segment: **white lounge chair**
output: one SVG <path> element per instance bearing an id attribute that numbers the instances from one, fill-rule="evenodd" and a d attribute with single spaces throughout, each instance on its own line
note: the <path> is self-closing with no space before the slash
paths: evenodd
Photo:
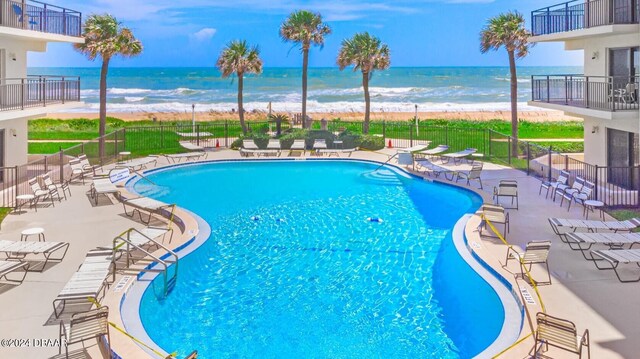
<path id="1" fill-rule="evenodd" d="M 441 154 L 442 153 L 448 151 L 449 147 L 450 146 L 444 145 L 438 145 L 438 146 L 432 149 L 420 151 L 419 151 L 414 155 L 423 156 L 434 157 Z"/>
<path id="2" fill-rule="evenodd" d="M 63 311 L 68 301 L 81 301 L 87 303 L 89 298 L 97 303 L 104 293 L 107 286 L 107 279 L 112 267 L 115 262 L 112 251 L 106 250 L 95 250 L 87 253 L 85 260 L 53 301 L 54 314 L 57 319 Z M 62 308 L 58 308 L 58 303 L 62 304 Z"/>
<path id="3" fill-rule="evenodd" d="M 70 243 L 62 242 L 39 242 L 0 240 L 0 252 L 5 254 L 7 259 L 25 261 L 26 257 L 43 255 L 42 256 L 44 260 L 40 270 L 34 270 L 41 272 L 45 269 L 48 262 L 51 261 L 59 262 L 63 260 L 67 252 Z M 58 253 L 62 250 L 62 254 Z M 58 254 L 54 256 L 57 252 Z"/>
<path id="4" fill-rule="evenodd" d="M 429 177 L 433 174 L 437 179 L 441 174 L 444 174 L 445 178 L 449 180 L 453 180 L 456 175 L 455 171 L 445 168 L 435 164 L 430 160 L 426 158 L 414 158 L 414 169 L 418 172 L 426 173 Z"/>
<path id="5" fill-rule="evenodd" d="M 98 203 L 98 196 L 101 195 L 105 196 L 112 195 L 119 197 L 120 195 L 120 189 L 113 183 L 112 183 L 110 178 L 106 177 L 100 178 L 94 178 L 89 191 L 90 197 L 94 199 L 96 206 Z"/>
<path id="6" fill-rule="evenodd" d="M 539 196 L 543 188 L 546 189 L 546 193 L 545 198 L 548 198 L 549 191 L 552 191 L 552 198 L 555 194 L 556 189 L 560 186 L 566 186 L 568 182 L 570 175 L 569 171 L 562 170 L 559 175 L 558 178 L 552 181 L 542 181 L 541 185 L 539 189 Z"/>
<path id="7" fill-rule="evenodd" d="M 640 268 L 640 249 L 623 249 L 619 250 L 601 250 L 591 251 L 591 256 L 600 258 L 605 262 L 609 263 L 610 266 L 602 266 L 598 263 L 602 261 L 595 260 L 593 261 L 597 268 L 602 270 L 613 269 L 620 282 L 624 283 L 640 281 L 640 276 L 629 279 L 622 278 L 619 272 L 619 268 L 620 264 L 629 265 L 634 265 L 638 268 Z"/>
<path id="8" fill-rule="evenodd" d="M 0 260 L 0 282 L 9 284 L 18 285 L 22 283 L 26 277 L 30 263 L 18 261 L 12 261 Z M 23 270 L 23 274 L 21 278 L 17 279 L 10 278 L 9 275 L 18 271 Z"/>
<path id="9" fill-rule="evenodd" d="M 124 208 L 125 214 L 131 217 L 138 213 L 140 219 L 144 224 L 149 224 L 154 214 L 162 216 L 164 214 L 164 218 L 168 218 L 167 213 L 168 215 L 171 211 L 167 209 L 174 206 L 173 204 L 169 204 L 147 197 L 137 197 L 139 198 L 123 199 L 122 202 Z M 142 212 L 147 213 L 147 220 L 143 218 Z M 127 211 L 130 206 L 131 211 Z"/>
<path id="10" fill-rule="evenodd" d="M 188 141 L 179 141 L 180 146 L 184 148 L 189 151 L 205 151 L 205 148 L 203 147 Z"/>
<path id="11" fill-rule="evenodd" d="M 327 154 L 329 158 L 330 157 L 334 155 L 337 157 L 340 157 L 340 154 L 346 154 L 349 158 L 357 149 L 358 148 L 353 148 L 351 149 L 322 149 L 318 151 L 322 154 Z"/>
<path id="12" fill-rule="evenodd" d="M 640 233 L 603 233 L 581 232 L 566 233 L 565 238 L 570 248 L 574 250 L 580 250 L 586 260 L 596 260 L 591 256 L 587 256 L 587 251 L 591 250 L 592 246 L 597 245 L 603 245 L 608 247 L 608 249 L 622 249 L 628 245 L 628 249 L 632 249 L 634 245 L 640 245 Z"/>
<path id="13" fill-rule="evenodd" d="M 202 157 L 207 158 L 207 153 L 205 152 L 190 152 L 186 153 L 170 154 L 164 155 L 168 162 L 173 163 L 178 163 L 182 161 L 183 159 L 186 161 L 195 161 L 201 159 Z"/>
<path id="14" fill-rule="evenodd" d="M 306 154 L 306 143 L 304 139 L 295 139 L 293 143 L 290 148 L 289 154 L 287 155 L 291 156 L 293 152 L 301 152 L 302 155 Z"/>
<path id="15" fill-rule="evenodd" d="M 116 163 L 116 168 L 128 168 L 132 171 L 137 171 L 145 169 L 150 165 L 153 164 L 154 168 L 157 164 L 157 156 L 148 156 L 146 157 L 133 159 L 129 161 L 122 162 Z"/>
<path id="16" fill-rule="evenodd" d="M 259 149 L 260 148 L 256 145 L 254 140 L 246 139 L 242 141 L 242 146 L 240 149 L 240 154 L 245 157 L 254 156 L 258 157 L 263 154 L 263 151 Z"/>
<path id="17" fill-rule="evenodd" d="M 278 156 L 280 156 L 281 152 L 281 145 L 280 140 L 276 139 L 271 139 L 268 141 L 267 148 L 267 154 L 271 154 L 272 153 Z"/>
<path id="18" fill-rule="evenodd" d="M 580 231 L 583 232 L 596 232 L 601 231 L 618 233 L 616 232 L 630 232 L 635 229 L 640 227 L 640 218 L 635 218 L 623 221 L 610 221 L 588 220 L 573 219 L 553 218 L 548 218 L 549 222 L 555 234 L 559 236 L 564 243 L 567 243 L 566 237 L 567 233 Z"/>
<path id="19" fill-rule="evenodd" d="M 457 152 L 445 154 L 441 156 L 443 163 L 448 163 L 452 158 L 454 162 L 454 164 L 458 164 L 459 163 L 464 159 L 473 154 L 477 152 L 477 149 L 473 148 L 467 148 L 467 149 Z"/>
<path id="20" fill-rule="evenodd" d="M 87 340 L 102 340 L 105 335 L 107 339 L 106 343 L 108 346 L 108 351 L 111 343 L 109 331 L 108 313 L 109 309 L 107 306 L 102 306 L 96 309 L 73 314 L 69 323 L 60 322 L 59 333 L 59 337 L 60 343 L 64 343 L 59 346 L 59 352 L 61 355 L 62 347 L 65 346 L 66 358 L 69 358 L 69 346 L 78 343 L 83 343 Z"/>
<path id="21" fill-rule="evenodd" d="M 313 145 L 312 149 L 313 149 L 316 155 L 321 155 L 321 150 L 326 150 L 328 147 L 325 139 L 315 139 Z"/>
<path id="22" fill-rule="evenodd" d="M 423 151 L 427 149 L 431 143 L 431 141 L 426 141 L 425 143 L 406 148 L 398 148 L 396 152 L 413 153 Z"/>

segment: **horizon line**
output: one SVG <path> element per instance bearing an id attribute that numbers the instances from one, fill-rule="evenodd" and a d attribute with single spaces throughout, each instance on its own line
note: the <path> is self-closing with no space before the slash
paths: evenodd
<path id="1" fill-rule="evenodd" d="M 420 65 L 418 66 L 397 66 L 391 67 L 387 70 L 394 69 L 411 68 L 506 68 L 510 65 L 492 65 L 484 66 L 462 65 Z M 111 69 L 116 68 L 130 68 L 149 69 L 172 68 L 183 68 L 187 69 L 192 68 L 205 68 L 218 69 L 214 66 L 114 66 L 116 65 L 108 67 Z M 27 66 L 27 68 L 63 68 L 86 69 L 98 69 L 102 66 Z M 562 67 L 584 67 L 584 65 L 521 65 L 516 68 Z M 262 69 L 302 69 L 302 66 L 266 66 Z M 338 66 L 309 66 L 308 69 L 338 69 Z M 382 71 L 387 71 L 385 70 L 379 70 Z"/>

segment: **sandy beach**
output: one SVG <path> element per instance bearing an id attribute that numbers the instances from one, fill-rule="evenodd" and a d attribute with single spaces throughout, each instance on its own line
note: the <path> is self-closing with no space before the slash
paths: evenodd
<path id="1" fill-rule="evenodd" d="M 510 121 L 511 117 L 510 111 L 442 111 L 438 112 L 418 112 L 419 119 L 438 119 L 488 121 L 496 119 Z M 192 115 L 190 112 L 177 112 L 108 112 L 108 116 L 119 118 L 128 121 L 150 120 L 167 121 L 190 120 Z M 557 121 L 581 121 L 581 119 L 564 115 L 564 112 L 556 111 L 541 110 L 537 111 L 519 111 L 518 119 L 534 122 Z M 323 118 L 330 119 L 339 118 L 343 120 L 361 121 L 364 117 L 364 113 L 352 112 L 334 113 L 309 113 L 312 119 L 319 120 Z M 238 118 L 237 113 L 229 112 L 210 111 L 210 112 L 195 112 L 197 121 L 234 120 Z M 372 112 L 371 120 L 406 121 L 414 117 L 414 113 L 400 112 Z M 46 118 L 63 119 L 86 118 L 92 119 L 99 117 L 97 112 L 81 112 L 77 113 L 49 113 Z M 246 119 L 250 121 L 263 120 L 267 117 L 267 112 L 253 111 L 246 114 Z M 292 116 L 291 112 L 286 115 Z"/>

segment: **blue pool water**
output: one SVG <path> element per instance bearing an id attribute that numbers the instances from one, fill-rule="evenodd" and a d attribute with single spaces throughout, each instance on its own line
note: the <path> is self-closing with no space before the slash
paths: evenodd
<path id="1" fill-rule="evenodd" d="M 376 166 L 370 163 L 339 161 L 275 161 L 271 162 L 225 162 L 182 167 L 155 173 L 148 176 L 160 186 L 151 188 L 142 181 L 134 185 L 137 191 L 167 202 L 175 203 L 200 215 L 212 228 L 211 236 L 201 247 L 181 260 L 177 285 L 167 298 L 158 298 L 151 285 L 144 294 L 140 306 L 141 321 L 150 338 L 167 352 L 176 351 L 184 356 L 196 348 L 202 358 L 343 358 L 402 357 L 467 358 L 479 353 L 496 339 L 504 321 L 504 309 L 495 291 L 463 261 L 455 249 L 451 236 L 453 225 L 466 213 L 474 212 L 482 202 L 478 196 L 462 189 L 415 179 L 386 169 L 371 173 Z M 380 218 L 382 222 L 371 222 L 367 218 Z"/>

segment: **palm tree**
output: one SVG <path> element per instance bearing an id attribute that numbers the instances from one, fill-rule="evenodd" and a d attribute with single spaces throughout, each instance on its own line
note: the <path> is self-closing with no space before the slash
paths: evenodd
<path id="1" fill-rule="evenodd" d="M 99 154 L 101 158 L 104 156 L 104 137 L 106 129 L 106 106 L 107 78 L 109 63 L 112 58 L 118 55 L 126 57 L 131 57 L 139 55 L 143 49 L 142 43 L 135 37 L 130 29 L 122 26 L 113 15 L 106 14 L 101 15 L 95 14 L 89 16 L 84 25 L 83 31 L 84 43 L 74 44 L 74 48 L 78 51 L 84 54 L 92 61 L 99 57 L 102 59 L 102 64 L 100 76 L 100 108 L 99 113 L 100 117 L 99 130 L 100 139 L 99 150 Z"/>
<path id="2" fill-rule="evenodd" d="M 245 40 L 234 40 L 227 44 L 221 53 L 217 61 L 216 65 L 219 69 L 224 79 L 234 74 L 238 77 L 238 93 L 237 97 L 239 118 L 243 133 L 247 134 L 247 128 L 244 120 L 243 97 L 243 75 L 252 73 L 257 74 L 262 73 L 263 63 L 259 56 L 259 50 L 257 46 L 249 46 Z"/>
<path id="3" fill-rule="evenodd" d="M 364 134 L 369 133 L 370 107 L 369 82 L 375 70 L 383 70 L 390 67 L 390 52 L 388 46 L 382 43 L 380 39 L 371 35 L 367 32 L 355 34 L 352 38 L 343 40 L 342 45 L 337 58 L 337 63 L 341 70 L 353 64 L 354 71 L 361 70 L 362 74 L 362 85 L 364 90 L 365 104 L 365 115 L 363 129 Z"/>
<path id="4" fill-rule="evenodd" d="M 303 126 L 307 127 L 306 114 L 307 90 L 307 77 L 309 50 L 312 44 L 318 46 L 324 46 L 324 36 L 331 33 L 330 27 L 326 24 L 322 22 L 322 17 L 319 13 L 315 13 L 305 10 L 299 10 L 290 14 L 288 18 L 281 24 L 280 31 L 280 35 L 283 40 L 301 44 L 301 50 L 303 54 L 302 81 L 302 112 Z"/>
<path id="5" fill-rule="evenodd" d="M 525 19 L 519 12 L 515 11 L 499 14 L 499 15 L 489 19 L 486 25 L 481 32 L 481 44 L 480 48 L 482 53 L 486 53 L 490 50 L 498 50 L 503 46 L 507 51 L 510 65 L 511 105 L 512 136 L 514 140 L 512 143 L 512 153 L 517 155 L 518 149 L 518 126 L 517 103 L 517 85 L 516 58 L 522 58 L 528 55 L 530 46 L 529 39 L 532 35 L 525 27 Z"/>

